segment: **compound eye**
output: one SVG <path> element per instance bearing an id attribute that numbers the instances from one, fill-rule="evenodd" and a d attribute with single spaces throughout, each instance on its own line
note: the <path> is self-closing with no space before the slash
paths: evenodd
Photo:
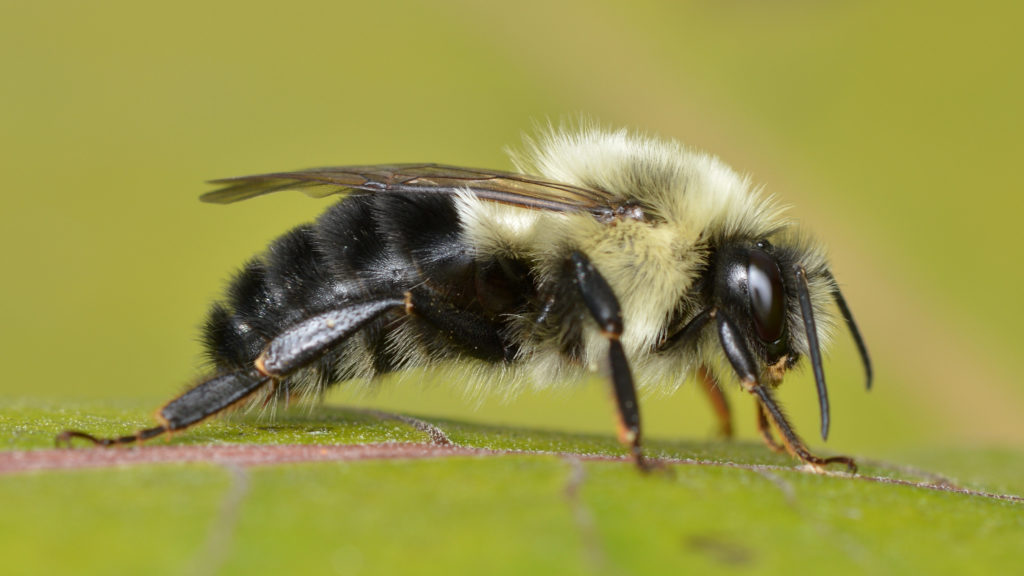
<path id="1" fill-rule="evenodd" d="M 754 323 L 760 339 L 767 343 L 777 342 L 782 336 L 785 316 L 784 293 L 780 269 L 776 261 L 764 251 L 754 249 L 750 251 L 748 269 L 748 288 Z"/>

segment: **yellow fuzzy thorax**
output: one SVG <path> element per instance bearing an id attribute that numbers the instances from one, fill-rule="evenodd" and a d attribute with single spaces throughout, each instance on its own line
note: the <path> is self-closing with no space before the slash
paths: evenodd
<path id="1" fill-rule="evenodd" d="M 658 381 L 673 389 L 700 363 L 719 364 L 719 353 L 695 354 L 686 359 L 658 359 L 649 353 L 664 336 L 671 318 L 685 303 L 685 298 L 706 258 L 706 248 L 713 239 L 739 234 L 754 237 L 776 235 L 788 225 L 782 208 L 714 156 L 690 151 L 676 142 L 652 139 L 625 130 L 609 131 L 591 126 L 572 132 L 550 129 L 538 138 L 526 142 L 525 151 L 511 153 L 518 171 L 577 186 L 601 190 L 622 201 L 643 206 L 645 220 L 622 218 L 610 223 L 600 221 L 589 214 L 542 212 L 483 201 L 468 194 L 459 197 L 458 205 L 468 241 L 484 252 L 532 260 L 543 276 L 556 273 L 568 253 L 576 249 L 586 254 L 615 291 L 623 311 L 624 325 L 622 341 L 642 387 Z M 597 334 L 596 326 L 589 325 L 585 331 L 585 364 L 594 369 L 607 344 Z M 538 347 L 527 360 L 539 365 L 534 373 L 550 370 L 559 362 L 551 351 Z M 814 304 L 821 312 L 824 339 L 831 324 L 823 297 L 817 297 Z M 808 268 L 824 268 L 824 255 L 818 255 L 822 265 Z"/>

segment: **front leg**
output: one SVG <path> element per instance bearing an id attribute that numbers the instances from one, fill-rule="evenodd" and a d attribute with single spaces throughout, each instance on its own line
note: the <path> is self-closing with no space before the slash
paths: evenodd
<path id="1" fill-rule="evenodd" d="M 850 473 L 856 473 L 857 468 L 853 459 L 845 456 L 826 458 L 817 457 L 810 452 L 787 420 L 781 409 L 768 388 L 762 385 L 758 380 L 755 362 L 733 321 L 720 310 L 715 310 L 720 341 L 727 358 L 739 377 L 742 387 L 757 398 L 760 405 L 759 419 L 764 418 L 771 421 L 779 431 L 786 449 L 796 458 L 816 471 L 821 472 L 827 464 L 844 464 Z M 775 444 L 773 440 L 769 442 L 765 437 L 770 447 Z"/>
<path id="2" fill-rule="evenodd" d="M 641 429 L 639 409 L 635 387 L 629 364 L 620 340 L 623 329 L 622 313 L 618 300 L 609 284 L 584 254 L 574 251 L 570 256 L 574 282 L 585 305 L 600 327 L 602 336 L 608 340 L 608 360 L 611 378 L 619 419 L 618 433 L 619 441 L 629 449 L 638 467 L 644 472 L 650 469 L 649 463 L 645 460 L 641 447 Z"/>

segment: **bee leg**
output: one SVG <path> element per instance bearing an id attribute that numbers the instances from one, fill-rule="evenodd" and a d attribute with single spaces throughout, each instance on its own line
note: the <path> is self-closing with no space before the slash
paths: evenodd
<path id="1" fill-rule="evenodd" d="M 158 426 L 140 430 L 131 435 L 111 438 L 99 438 L 84 432 L 69 430 L 63 432 L 55 438 L 56 445 L 69 447 L 73 438 L 85 439 L 98 446 L 110 446 L 137 443 L 176 430 L 185 428 L 240 401 L 267 382 L 270 378 L 251 368 L 238 370 L 217 375 L 202 382 L 167 404 L 158 411 L 156 418 L 162 423 Z"/>
<path id="2" fill-rule="evenodd" d="M 80 438 L 101 446 L 135 443 L 169 432 L 186 428 L 238 403 L 269 382 L 280 380 L 296 370 L 318 359 L 331 347 L 358 331 L 367 323 L 388 311 L 409 306 L 406 298 L 386 298 L 378 300 L 358 303 L 317 315 L 291 326 L 272 340 L 252 366 L 216 375 L 202 382 L 162 407 L 156 415 L 161 425 L 141 430 L 132 435 L 112 438 L 99 438 L 83 432 L 68 430 L 56 436 L 56 444 L 70 446 L 71 439 Z"/>
<path id="3" fill-rule="evenodd" d="M 697 372 L 697 379 L 711 402 L 719 424 L 719 433 L 722 437 L 729 438 L 733 437 L 733 428 L 730 408 L 727 400 L 717 380 L 710 372 L 706 366 L 702 365 Z M 657 348 L 657 352 L 663 352 L 670 349 L 690 346 L 694 346 L 708 323 L 715 313 L 713 309 L 705 309 L 696 315 L 684 326 L 661 342 Z"/>
<path id="4" fill-rule="evenodd" d="M 706 366 L 701 366 L 697 372 L 697 378 L 708 397 L 711 403 L 718 421 L 719 429 L 719 435 L 725 438 L 733 438 L 733 428 L 730 408 L 728 401 L 715 377 L 709 372 Z"/>
<path id="5" fill-rule="evenodd" d="M 755 394 L 780 433 L 788 451 L 795 457 L 816 471 L 821 472 L 827 464 L 844 464 L 850 473 L 856 473 L 858 467 L 852 458 L 842 456 L 823 458 L 817 457 L 810 453 L 799 436 L 795 432 L 768 389 L 755 382 L 752 386 L 745 385 L 749 391 Z"/>
<path id="6" fill-rule="evenodd" d="M 717 309 L 716 314 L 719 336 L 724 351 L 730 363 L 736 371 L 745 390 L 755 395 L 768 418 L 776 427 L 780 433 L 787 449 L 793 456 L 816 471 L 822 471 L 826 465 L 836 463 L 845 465 L 851 473 L 855 473 L 857 468 L 852 458 L 844 457 L 819 458 L 810 453 L 799 436 L 795 432 L 769 390 L 758 382 L 754 361 L 733 321 Z"/>
<path id="7" fill-rule="evenodd" d="M 641 427 L 638 401 L 631 371 L 620 338 L 623 328 L 621 309 L 617 298 L 607 282 L 586 256 L 579 252 L 573 252 L 570 257 L 570 263 L 575 282 L 583 301 L 601 328 L 602 335 L 607 339 L 609 346 L 608 352 L 611 377 L 619 418 L 619 441 L 629 449 L 638 467 L 643 471 L 649 470 L 651 466 L 644 456 L 641 447 Z"/>
<path id="8" fill-rule="evenodd" d="M 126 436 L 110 438 L 100 438 L 84 432 L 73 430 L 66 430 L 62 432 L 55 437 L 55 446 L 58 448 L 65 447 L 70 448 L 72 440 L 76 438 L 87 440 L 95 445 L 102 446 L 111 446 L 119 444 L 126 444 L 140 442 L 158 436 L 167 432 L 167 428 L 163 426 L 159 426 L 140 430 L 134 434 Z"/>
<path id="9" fill-rule="evenodd" d="M 433 327 L 456 348 L 473 357 L 495 361 L 511 361 L 514 357 L 514 349 L 504 342 L 500 336 L 496 325 L 479 315 L 465 310 L 454 305 L 443 296 L 425 285 L 421 285 L 411 289 L 407 295 L 407 312 L 421 318 Z"/>
<path id="10" fill-rule="evenodd" d="M 255 369 L 268 377 L 280 379 L 318 359 L 331 348 L 355 333 L 369 322 L 386 312 L 398 309 L 409 309 L 411 305 L 407 296 L 402 298 L 385 298 L 351 304 L 313 316 L 288 328 L 271 340 L 263 352 L 254 362 Z"/>
<path id="11" fill-rule="evenodd" d="M 778 453 L 786 452 L 786 447 L 778 442 L 774 437 L 770 425 L 766 411 L 762 403 L 755 401 L 757 416 L 757 429 L 763 441 L 771 451 Z"/>

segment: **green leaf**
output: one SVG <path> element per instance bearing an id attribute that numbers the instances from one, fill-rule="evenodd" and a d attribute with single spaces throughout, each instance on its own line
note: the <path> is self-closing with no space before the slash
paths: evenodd
<path id="1" fill-rule="evenodd" d="M 1015 483 L 999 472 L 1008 461 L 1020 463 L 1020 454 L 975 451 L 947 454 L 928 472 L 887 463 L 862 461 L 861 476 L 813 474 L 753 443 L 653 441 L 649 453 L 679 461 L 651 474 L 640 474 L 623 455 L 612 436 L 481 425 L 420 416 L 458 445 L 501 451 L 470 456 L 246 466 L 224 461 L 0 474 L 0 551 L 6 573 L 163 574 L 341 573 L 345 574 L 556 573 L 560 574 L 701 573 L 1004 573 L 1024 560 L 1024 502 L 980 493 L 959 493 L 937 482 L 939 473 L 966 472 L 972 488 L 992 490 Z M 171 445 L 405 443 L 431 440 L 413 419 L 373 411 L 324 407 L 312 411 L 286 411 L 270 422 L 251 414 L 216 420 L 172 437 Z M 143 410 L 91 406 L 68 409 L 23 401 L 0 409 L 0 436 L 8 440 L 8 450 L 48 449 L 55 434 L 66 427 L 81 427 L 98 434 L 122 434 L 131 427 L 150 425 Z M 164 444 L 158 440 L 150 446 L 117 450 L 153 450 Z"/>

